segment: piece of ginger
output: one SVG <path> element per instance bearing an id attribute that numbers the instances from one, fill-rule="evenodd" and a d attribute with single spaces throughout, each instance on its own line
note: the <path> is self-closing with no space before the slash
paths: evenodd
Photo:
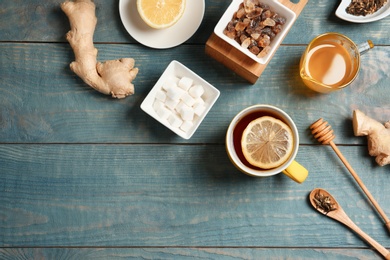
<path id="1" fill-rule="evenodd" d="M 71 70 L 75 73 L 87 84 L 96 90 L 102 93 L 119 99 L 134 94 L 134 86 L 132 82 L 135 78 L 138 72 L 138 68 L 134 68 L 135 59 L 129 58 L 125 58 L 103 62 L 97 62 L 97 54 L 98 52 L 93 43 L 93 36 L 97 21 L 95 13 L 95 4 L 90 0 L 76 0 L 72 1 L 68 0 L 61 4 L 61 8 L 67 16 L 69 20 L 71 28 L 66 37 L 72 48 L 76 59 L 70 65 Z"/>
<path id="2" fill-rule="evenodd" d="M 370 156 L 376 156 L 376 162 L 381 166 L 385 165 L 390 164 L 390 121 L 386 122 L 384 125 L 373 119 L 367 116 L 359 110 L 353 110 L 353 127 L 355 136 L 367 136 L 368 142 L 368 148 Z"/>

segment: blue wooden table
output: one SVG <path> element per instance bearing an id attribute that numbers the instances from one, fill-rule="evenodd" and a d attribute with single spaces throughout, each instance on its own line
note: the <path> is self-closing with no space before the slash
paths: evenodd
<path id="1" fill-rule="evenodd" d="M 70 23 L 60 8 L 61 0 L 0 1 L 0 259 L 123 259 L 127 258 L 160 259 L 212 258 L 232 259 L 380 259 L 380 255 L 345 226 L 316 212 L 308 202 L 308 193 L 318 186 L 333 194 L 353 221 L 383 246 L 390 248 L 390 234 L 385 230 L 383 220 L 331 148 L 317 143 L 308 130 L 310 124 L 322 116 L 332 125 L 336 135 L 335 142 L 386 213 L 390 215 L 390 166 L 379 167 L 368 153 L 366 137 L 354 137 L 352 126 L 352 110 L 359 109 L 382 123 L 390 119 L 390 18 L 367 24 L 354 24 L 340 20 L 333 14 L 340 1 L 310 0 L 298 18 L 281 46 L 257 82 L 253 86 L 205 54 L 205 44 L 230 1 L 206 0 L 206 10 L 201 26 L 189 40 L 177 47 L 166 49 L 151 49 L 140 44 L 127 33 L 119 17 L 118 1 L 96 1 L 98 22 L 94 38 L 100 61 L 133 56 L 140 71 L 135 81 L 135 95 L 119 100 L 101 94 L 86 86 L 68 67 L 74 56 L 65 36 Z M 297 184 L 282 174 L 267 178 L 255 178 L 244 175 L 231 164 L 225 152 L 225 133 L 231 119 L 242 109 L 259 102 L 274 105 L 288 112 L 296 123 L 300 134 L 300 148 L 297 158 L 310 172 L 304 184 Z M 220 97 L 191 139 L 185 140 L 174 134 L 140 109 L 141 103 L 166 67 L 174 59 L 183 63 L 221 91 Z M 357 79 L 346 89 L 326 95 L 314 93 L 304 86 L 298 75 L 299 59 L 306 46 L 314 36 L 329 31 L 344 33 L 357 43 L 371 39 L 376 46 L 362 57 L 362 67 Z"/>

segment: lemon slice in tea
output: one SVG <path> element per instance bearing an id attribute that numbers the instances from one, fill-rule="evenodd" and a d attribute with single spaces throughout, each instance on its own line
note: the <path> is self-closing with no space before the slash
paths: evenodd
<path id="1" fill-rule="evenodd" d="M 242 151 L 246 160 L 252 165 L 264 169 L 269 169 L 278 167 L 288 160 L 293 151 L 293 133 L 289 126 L 280 120 L 269 116 L 263 116 L 250 122 L 244 131 L 241 139 Z"/>
<path id="2" fill-rule="evenodd" d="M 151 27 L 157 29 L 167 28 L 175 24 L 182 16 L 184 12 L 185 8 L 186 0 L 137 0 L 137 9 L 142 19 Z M 189 0 L 192 1 L 199 1 L 197 0 Z"/>

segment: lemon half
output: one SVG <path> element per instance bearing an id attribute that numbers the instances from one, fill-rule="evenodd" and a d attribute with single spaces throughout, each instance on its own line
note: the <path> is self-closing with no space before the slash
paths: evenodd
<path id="1" fill-rule="evenodd" d="M 137 0 L 137 9 L 142 19 L 147 24 L 151 27 L 157 29 L 161 29 L 170 27 L 179 21 L 183 14 L 185 9 L 186 0 Z"/>

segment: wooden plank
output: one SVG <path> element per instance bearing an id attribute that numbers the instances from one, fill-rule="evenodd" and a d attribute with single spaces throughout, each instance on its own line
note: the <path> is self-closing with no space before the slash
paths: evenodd
<path id="1" fill-rule="evenodd" d="M 308 203 L 307 197 L 312 188 L 321 187 L 332 193 L 350 216 L 361 228 L 386 247 L 390 247 L 389 236 L 382 221 L 345 168 L 331 150 L 318 146 L 303 146 L 296 159 L 308 168 L 310 175 L 304 184 L 297 184 L 283 175 L 267 178 L 253 178 L 243 174 L 234 168 L 227 158 L 224 145 L 72 145 L 68 144 L 28 145 L 0 145 L 0 247 L 100 246 L 121 246 L 158 247 L 169 246 L 192 247 L 325 247 L 369 248 L 359 237 L 342 225 L 316 212 Z M 390 193 L 384 192 L 390 180 L 388 168 L 375 166 L 370 160 L 355 156 L 361 152 L 357 146 L 344 147 L 340 150 L 347 157 L 378 202 L 386 212 L 390 212 Z"/>
<path id="2" fill-rule="evenodd" d="M 261 248 L 80 248 L 14 248 L 8 249 L 0 249 L 0 257 L 6 259 L 40 259 L 44 260 L 59 259 L 119 259 L 127 258 L 154 259 L 182 259 L 186 258 L 227 259 L 242 259 L 255 260 L 260 258 L 265 259 L 288 259 L 292 258 L 309 259 L 343 259 L 347 258 L 366 259 L 379 259 L 380 256 L 370 249 L 333 249 L 315 248 L 309 249 Z"/>
<path id="3" fill-rule="evenodd" d="M 146 53 L 142 46 L 130 45 L 99 45 L 99 59 L 104 60 L 125 57 L 134 57 L 140 72 L 134 82 L 136 90 L 135 95 L 122 100 L 114 100 L 95 91 L 84 84 L 68 67 L 73 59 L 73 55 L 68 44 L 41 44 L 1 43 L 0 48 L 0 126 L 0 142 L 45 143 L 150 143 L 162 142 L 223 143 L 226 130 L 230 121 L 238 111 L 253 104 L 264 103 L 277 106 L 287 111 L 295 121 L 299 130 L 302 144 L 317 144 L 308 133 L 307 127 L 322 116 L 329 121 L 336 133 L 336 143 L 351 144 L 366 144 L 366 137 L 353 137 L 352 124 L 352 111 L 357 108 L 383 123 L 390 119 L 390 105 L 388 101 L 388 88 L 389 76 L 386 64 L 390 62 L 390 47 L 378 46 L 362 57 L 362 68 L 356 81 L 347 89 L 327 95 L 315 93 L 304 86 L 298 75 L 299 60 L 304 48 L 303 46 L 281 46 L 258 82 L 253 86 L 206 55 L 203 46 L 182 46 L 163 52 L 151 51 Z M 193 137 L 187 141 L 178 137 L 142 111 L 139 106 L 166 67 L 172 59 L 177 59 L 219 89 L 222 94 Z M 380 56 L 383 62 L 377 63 Z"/>
<path id="4" fill-rule="evenodd" d="M 199 30 L 183 45 L 168 50 L 156 50 L 142 47 L 126 32 L 119 18 L 118 0 L 96 1 L 99 20 L 94 39 L 99 50 L 99 60 L 127 57 L 135 57 L 140 73 L 136 80 L 136 95 L 124 100 L 113 100 L 90 89 L 68 69 L 74 55 L 64 37 L 69 28 L 69 22 L 59 7 L 59 0 L 0 1 L 0 259 L 40 259 L 193 258 L 244 259 L 273 258 L 356 258 L 377 259 L 378 255 L 356 235 L 342 225 L 315 212 L 307 201 L 308 192 L 316 187 L 325 188 L 335 195 L 351 218 L 366 232 L 386 247 L 390 248 L 389 238 L 381 219 L 338 158 L 329 147 L 317 145 L 306 127 L 321 116 L 329 121 L 335 130 L 339 147 L 386 213 L 390 214 L 390 194 L 385 190 L 390 177 L 388 167 L 378 167 L 368 154 L 365 137 L 353 137 L 351 125 L 352 109 L 359 108 L 381 122 L 390 119 L 388 96 L 390 54 L 389 19 L 367 24 L 353 24 L 339 20 L 333 14 L 339 2 L 310 0 L 260 79 L 252 86 L 204 54 L 204 45 L 230 1 L 206 0 L 206 13 Z M 298 185 L 282 175 L 264 179 L 251 178 L 237 171 L 228 160 L 224 146 L 224 134 L 231 119 L 239 110 L 257 103 L 273 104 L 287 111 L 296 122 L 300 133 L 301 144 L 297 160 L 309 169 L 310 175 L 304 184 Z M 222 91 L 220 98 L 193 138 L 187 141 L 177 137 L 139 109 L 140 104 L 171 59 L 177 59 Z M 370 39 L 378 46 L 363 56 L 362 69 L 357 80 L 348 89 L 328 95 L 319 95 L 308 90 L 299 79 L 297 69 L 300 56 L 306 44 L 315 36 L 326 31 L 334 31 L 346 34 L 357 43 Z"/>
<path id="5" fill-rule="evenodd" d="M 0 21 L 0 33 L 1 37 L 0 41 L 17 41 L 50 42 L 65 42 L 65 35 L 70 28 L 68 19 L 60 8 L 61 1 L 55 0 L 45 1 L 29 0 L 28 2 L 19 0 L 13 1 L 0 1 L 0 8 L 1 12 Z M 137 43 L 123 26 L 119 13 L 119 0 L 105 0 L 103 1 L 95 1 L 96 5 L 96 14 L 98 21 L 94 36 L 94 42 L 108 42 Z M 204 30 L 210 28 L 206 18 L 202 23 L 198 31 L 186 42 L 191 43 L 201 43 L 206 41 L 207 37 L 204 33 Z M 206 13 L 207 17 L 213 17 L 215 12 L 219 10 L 220 6 L 226 5 L 222 2 L 215 2 L 207 5 L 213 4 L 214 8 L 206 8 Z"/>
<path id="6" fill-rule="evenodd" d="M 44 42 L 65 42 L 65 35 L 69 28 L 69 23 L 66 17 L 59 8 L 61 1 L 53 0 L 42 1 L 36 0 L 29 0 L 28 2 L 21 0 L 15 0 L 13 1 L 0 1 L 0 8 L 1 12 L 0 21 L 0 41 L 21 41 Z M 390 25 L 390 19 L 384 19 L 377 22 L 365 24 L 354 24 L 341 20 L 334 15 L 335 10 L 339 3 L 338 1 L 332 1 L 310 0 L 284 41 L 284 44 L 306 44 L 316 35 L 329 31 L 334 31 L 346 34 L 354 40 L 361 41 L 368 39 L 372 39 L 376 45 L 390 45 L 390 38 L 388 32 Z M 117 0 L 96 0 L 97 9 L 98 23 L 94 37 L 95 42 L 137 43 L 127 32 L 122 24 L 119 15 L 119 5 Z M 206 6 L 204 19 L 199 29 L 195 34 L 187 43 L 194 44 L 204 44 L 210 36 L 216 24 L 230 3 L 230 0 L 218 1 L 210 0 L 206 0 Z"/>

